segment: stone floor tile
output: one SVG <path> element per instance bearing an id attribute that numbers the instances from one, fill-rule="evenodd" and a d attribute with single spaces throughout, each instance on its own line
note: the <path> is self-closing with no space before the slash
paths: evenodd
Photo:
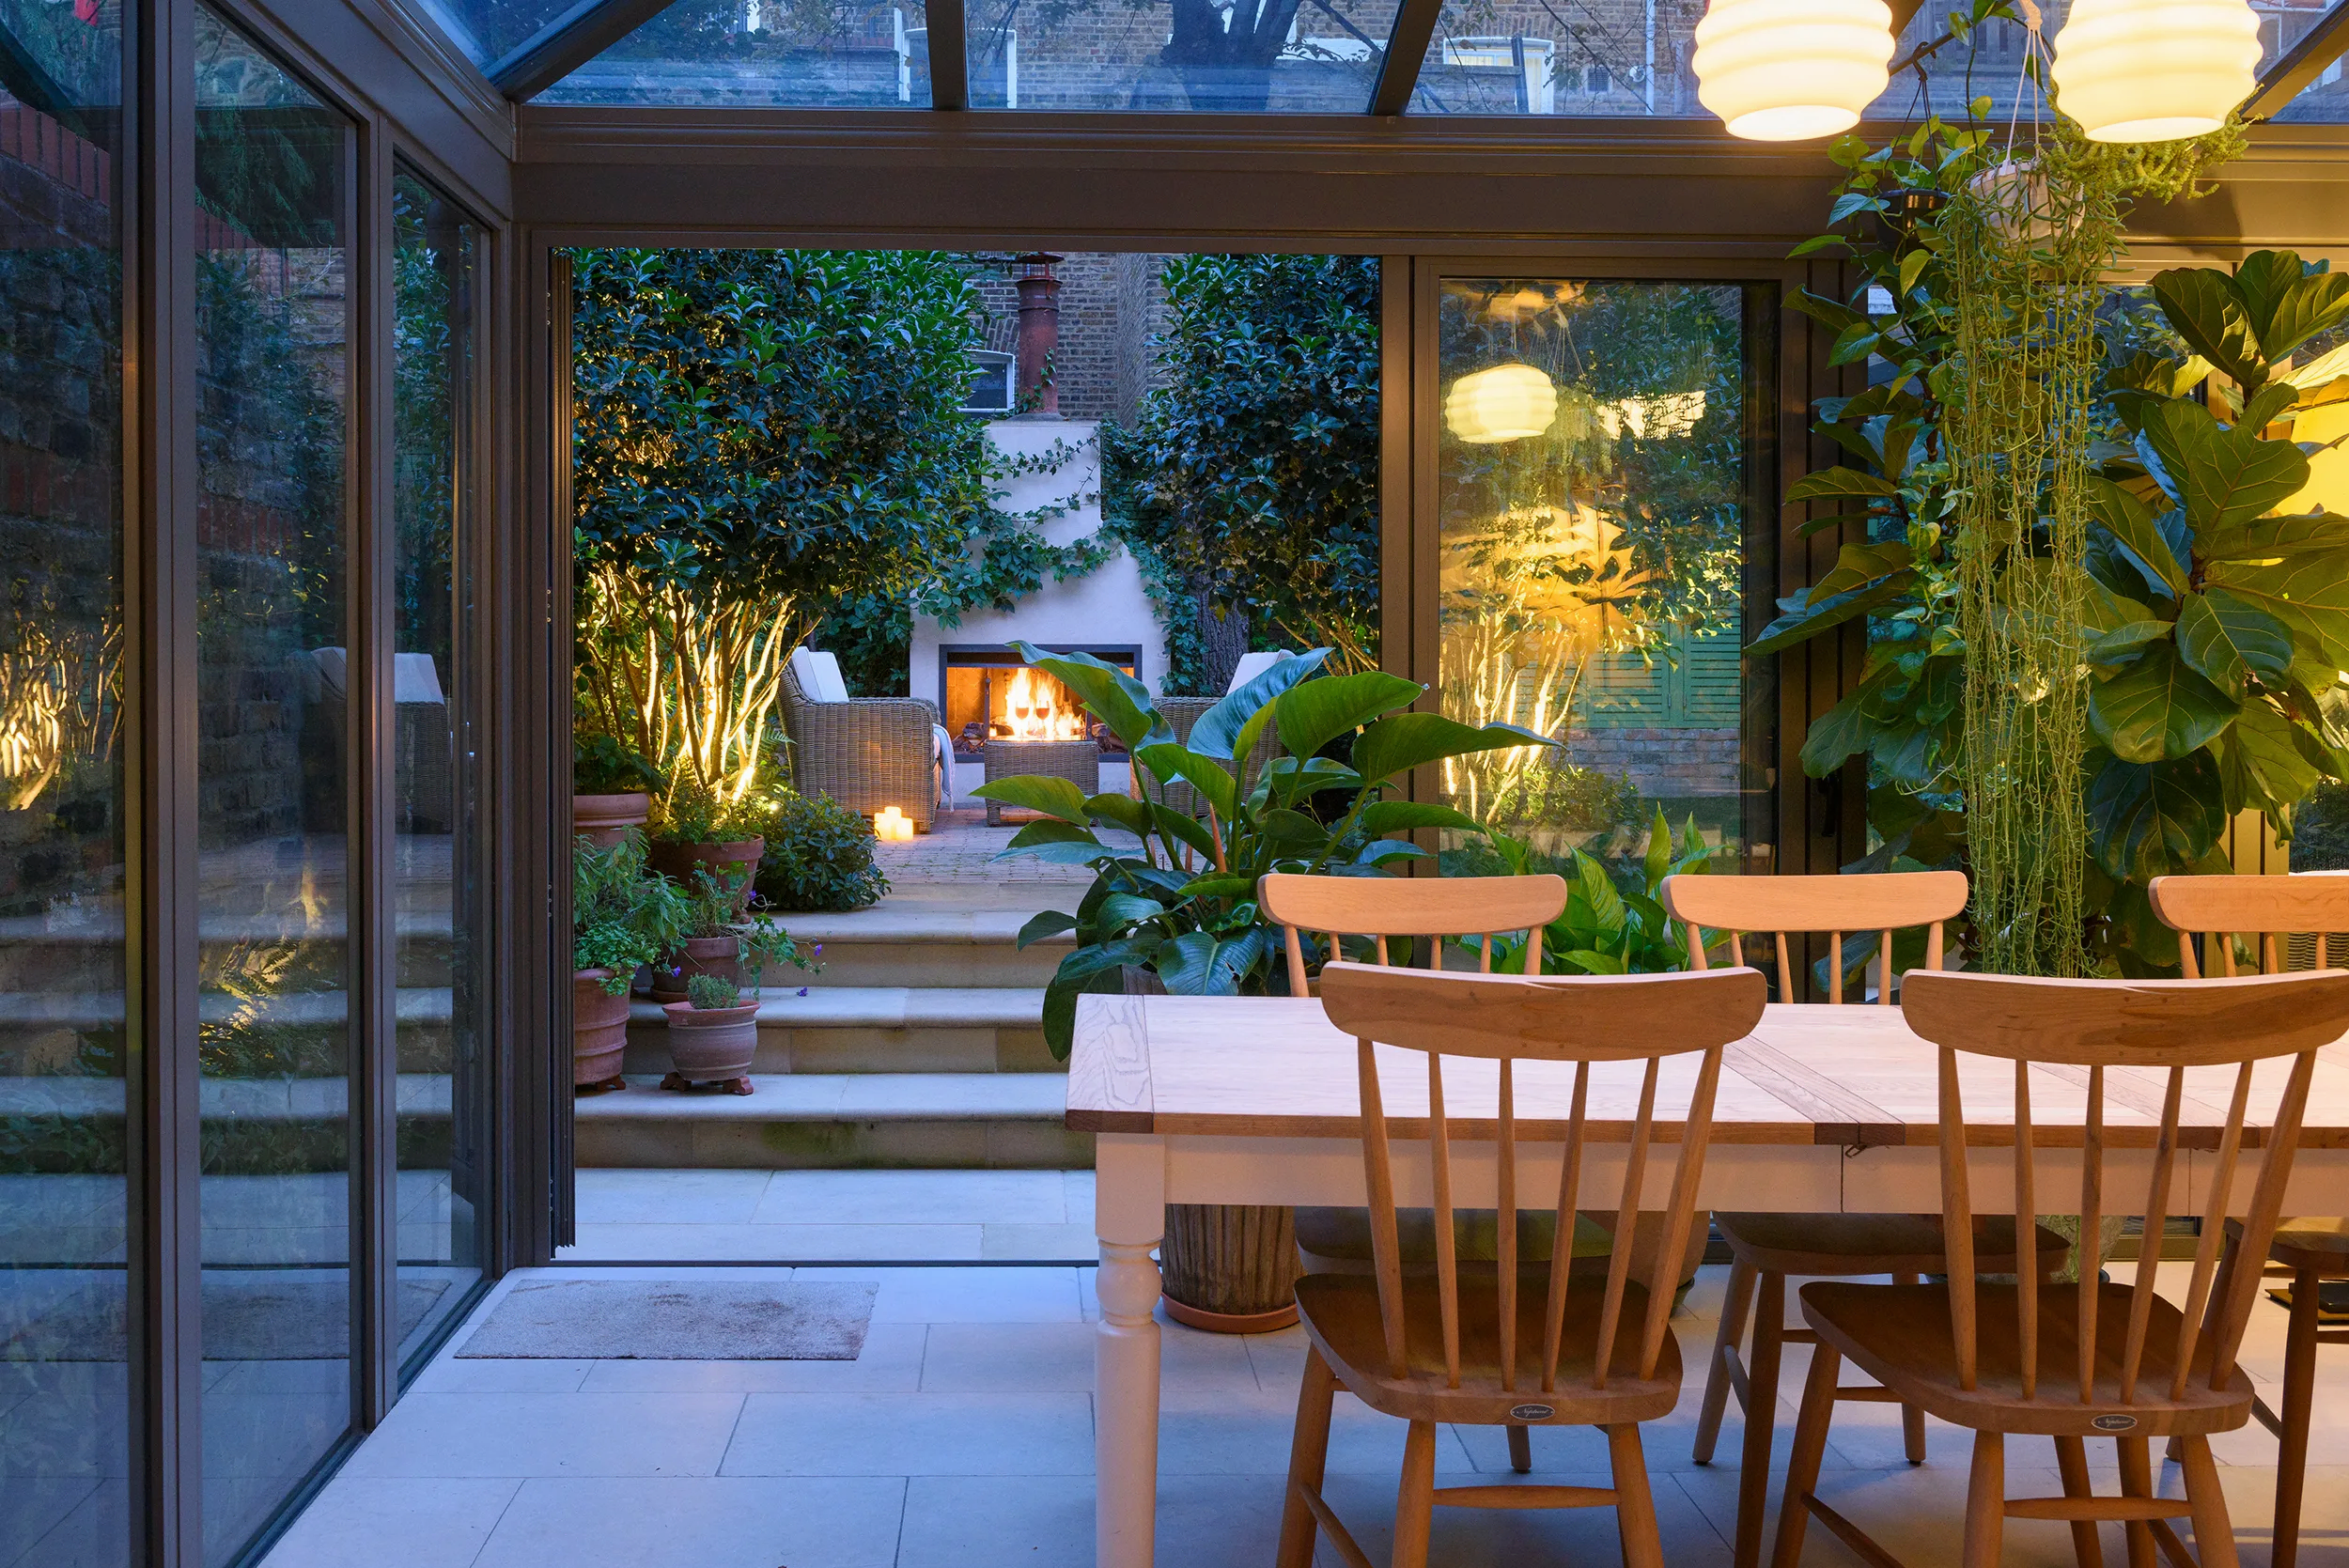
<path id="1" fill-rule="evenodd" d="M 300 1516 L 263 1560 L 262 1568 L 352 1568 L 361 1563 L 409 1568 L 470 1568 L 522 1483 L 515 1479 L 371 1478 L 337 1477 Z"/>
<path id="2" fill-rule="evenodd" d="M 873 1324 L 868 1329 L 861 1354 L 855 1360 L 606 1360 L 590 1363 L 582 1387 L 587 1392 L 651 1392 L 675 1390 L 717 1392 L 816 1391 L 915 1392 L 920 1384 L 927 1326 L 917 1324 Z"/>
<path id="3" fill-rule="evenodd" d="M 904 1224 L 1062 1224 L 1068 1219 L 1062 1172 L 1024 1170 L 787 1171 L 773 1172 L 754 1218 L 761 1223 L 897 1225 Z"/>
<path id="4" fill-rule="evenodd" d="M 1081 1265 L 1093 1263 L 1097 1258 L 1098 1242 L 1089 1218 L 1082 1223 L 1045 1224 L 1011 1224 L 987 1223 L 982 1228 L 980 1257 L 988 1261 L 1018 1262 L 1060 1262 Z"/>
<path id="5" fill-rule="evenodd" d="M 747 1398 L 721 1472 L 729 1476 L 822 1475 L 833 1476 L 928 1475 L 1064 1476 L 1091 1474 L 1093 1428 L 1090 1395 L 1079 1393 L 995 1393 L 976 1394 L 753 1393 Z"/>
<path id="6" fill-rule="evenodd" d="M 404 1397 L 346 1466 L 344 1474 L 358 1476 L 707 1476 L 716 1474 L 744 1402 L 739 1394 L 667 1391 L 655 1393 L 418 1393 Z"/>
<path id="7" fill-rule="evenodd" d="M 978 1259 L 981 1254 L 981 1226 L 974 1224 L 784 1224 L 780 1223 L 605 1224 L 582 1221 L 576 1226 L 577 1244 L 560 1250 L 559 1261 L 618 1260 L 694 1262 L 748 1261 L 916 1261 Z"/>
<path id="8" fill-rule="evenodd" d="M 694 1478 L 526 1481 L 476 1561 L 475 1568 L 890 1568 L 896 1556 L 907 1483 L 898 1479 Z"/>
<path id="9" fill-rule="evenodd" d="M 464 1358 L 455 1355 L 452 1346 L 417 1375 L 408 1391 L 413 1393 L 442 1393 L 578 1392 L 597 1362 L 583 1359 L 498 1359 Z"/>
<path id="10" fill-rule="evenodd" d="M 583 1169 L 577 1172 L 577 1210 L 582 1220 L 599 1223 L 644 1223 L 692 1225 L 751 1222 L 773 1176 L 765 1171 L 715 1169 L 698 1170 Z"/>
<path id="11" fill-rule="evenodd" d="M 905 1521 L 895 1568 L 1090 1568 L 1094 1561 L 1094 1485 L 1090 1477 L 1059 1476 L 1019 1477 L 916 1476 L 908 1483 Z M 1256 1553 L 1253 1560 L 1269 1563 L 1269 1552 Z M 1244 1556 L 1225 1560 L 1234 1565 L 1252 1560 Z"/>
<path id="12" fill-rule="evenodd" d="M 885 1268 L 873 1270 L 808 1268 L 798 1271 L 800 1279 L 870 1279 L 880 1285 L 874 1311 L 874 1322 L 1081 1322 L 1078 1276 L 1091 1272 L 1072 1267 L 1006 1267 Z"/>

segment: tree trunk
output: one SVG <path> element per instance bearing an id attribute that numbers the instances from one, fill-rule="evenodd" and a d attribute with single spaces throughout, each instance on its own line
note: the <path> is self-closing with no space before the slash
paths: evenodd
<path id="1" fill-rule="evenodd" d="M 1198 623 L 1202 636 L 1205 686 L 1202 696 L 1221 696 L 1227 689 L 1233 674 L 1249 648 L 1250 629 L 1247 612 L 1236 606 L 1226 608 L 1220 615 L 1204 590 L 1198 598 Z"/>

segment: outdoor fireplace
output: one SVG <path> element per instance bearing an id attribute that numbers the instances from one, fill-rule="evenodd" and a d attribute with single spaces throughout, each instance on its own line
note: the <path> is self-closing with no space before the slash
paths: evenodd
<path id="1" fill-rule="evenodd" d="M 1125 751 L 1106 727 L 1095 720 L 1079 698 L 1049 672 L 1028 667 L 1009 646 L 953 644 L 939 648 L 942 722 L 959 755 L 981 757 L 989 740 L 1019 742 L 1096 740 L 1103 753 L 1121 757 Z M 1083 652 L 1133 675 L 1139 674 L 1141 649 L 1136 645 L 1052 646 L 1054 653 Z"/>

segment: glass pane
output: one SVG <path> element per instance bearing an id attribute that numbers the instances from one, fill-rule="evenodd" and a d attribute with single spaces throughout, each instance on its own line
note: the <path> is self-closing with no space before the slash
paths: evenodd
<path id="1" fill-rule="evenodd" d="M 1360 113 L 1366 107 L 1397 7 L 1394 0 L 1335 0 L 1308 7 L 1290 0 L 1268 0 L 1257 6 L 1205 0 L 969 0 L 967 26 L 971 101 L 974 106 L 1039 109 Z"/>
<path id="2" fill-rule="evenodd" d="M 20 64 L 0 94 L 0 1561 L 29 1568 L 97 1568 L 128 1562 L 129 1415 L 123 782 L 118 746 L 122 691 L 122 281 L 115 180 L 122 37 L 111 6 L 92 21 L 42 0 L 0 0 L 0 42 Z"/>
<path id="3" fill-rule="evenodd" d="M 197 10 L 197 121 L 198 786 L 202 1157 L 205 1560 L 230 1560 L 349 1426 L 351 1284 L 349 1095 L 351 1058 L 347 977 L 346 750 L 345 465 L 349 316 L 344 123 L 209 9 Z"/>
<path id="4" fill-rule="evenodd" d="M 1441 417 L 1438 430 L 1441 692 L 1445 712 L 1469 722 L 1513 722 L 1557 739 L 1562 751 L 1527 748 L 1445 764 L 1443 788 L 1452 803 L 1553 857 L 1579 847 L 1605 857 L 1637 854 L 1659 805 L 1677 834 L 1691 817 L 1724 871 L 1768 858 L 1772 751 L 1766 670 L 1743 665 L 1747 603 L 1768 580 L 1766 532 L 1776 510 L 1750 504 L 1760 460 L 1748 426 L 1752 403 L 1745 289 L 1735 285 L 1447 278 L 1439 303 Z M 1459 846 L 1446 852 L 1465 871 L 1488 852 Z"/>
<path id="5" fill-rule="evenodd" d="M 774 0 L 681 0 L 537 97 L 537 101 L 558 103 L 677 103 L 812 106 L 928 106 L 930 101 L 926 19 L 922 8 L 843 4 L 829 0 L 786 6 Z"/>
<path id="6" fill-rule="evenodd" d="M 2343 61 L 2337 57 L 2273 119 L 2285 123 L 2329 123 L 2349 120 L 2349 80 L 2345 80 Z M 2339 0 L 2307 0 L 2289 8 L 2262 8 L 2262 38 L 2265 52 L 2263 70 L 2300 39 Z"/>
<path id="7" fill-rule="evenodd" d="M 577 0 L 417 0 L 423 9 L 459 47 L 477 64 L 487 67 L 504 58 L 573 8 Z"/>
<path id="8" fill-rule="evenodd" d="M 1977 28 L 1968 43 L 1948 39 L 1948 19 L 1952 9 L 1970 11 L 1970 0 L 1926 0 L 1899 37 L 1893 59 L 1895 67 L 1906 64 L 1867 113 L 1871 119 L 1921 119 L 1931 113 L 1952 117 L 1962 116 L 1973 99 L 1990 98 L 1993 118 L 2003 121 L 2020 102 L 2028 113 L 2035 113 L 2044 100 L 2023 74 L 2030 35 L 2020 23 L 1997 18 Z M 2068 0 L 2040 0 L 2047 38 L 2052 41 L 2068 8 Z"/>
<path id="9" fill-rule="evenodd" d="M 486 1219 L 487 1089 L 475 913 L 479 893 L 476 752 L 471 704 L 474 455 L 475 314 L 483 284 L 483 237 L 476 224 L 405 170 L 395 179 L 395 515 L 397 558 L 395 588 L 395 816 L 397 911 L 398 1258 L 403 1361 L 433 1340 L 480 1277 Z"/>
<path id="10" fill-rule="evenodd" d="M 1686 116 L 1703 115 L 1688 63 L 1703 6 L 1655 0 L 1645 6 L 1502 8 L 1488 0 L 1446 0 L 1410 101 L 1410 112 L 1431 114 Z"/>

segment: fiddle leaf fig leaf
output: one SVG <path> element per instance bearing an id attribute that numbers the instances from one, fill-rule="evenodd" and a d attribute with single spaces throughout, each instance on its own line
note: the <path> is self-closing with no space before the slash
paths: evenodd
<path id="1" fill-rule="evenodd" d="M 2155 275 L 2151 287 L 2165 318 L 2197 353 L 2247 386 L 2263 385 L 2268 373 L 2244 298 L 2232 277 L 2212 268 L 2184 268 L 2166 271 Z"/>
<path id="2" fill-rule="evenodd" d="M 2253 309 L 2252 324 L 2266 361 L 2272 363 L 2289 354 L 2295 348 L 2349 318 L 2349 274 L 2320 272 L 2302 277 L 2285 287 L 2263 319 Z"/>
<path id="3" fill-rule="evenodd" d="M 2173 761 L 2141 765 L 2107 757 L 2092 776 L 2088 792 L 2091 846 L 2099 865 L 2113 877 L 2140 879 L 2177 863 L 2194 862 L 2210 852 L 2225 830 L 2227 816 L 2218 765 L 2207 751 L 2199 751 Z"/>
<path id="4" fill-rule="evenodd" d="M 2227 728 L 2237 713 L 2237 704 L 2183 660 L 2172 643 L 2154 643 L 2135 663 L 2091 689 L 2088 725 L 2097 740 L 2123 762 L 2149 763 L 2177 758 L 2205 747 Z"/>
<path id="5" fill-rule="evenodd" d="M 2207 609 L 2249 670 L 2272 684 L 2280 683 L 2289 674 L 2294 651 L 2291 634 L 2283 624 L 2263 609 L 2221 588 L 2211 587 L 2195 597 Z"/>
<path id="6" fill-rule="evenodd" d="M 2319 770 L 2304 756 L 2293 723 L 2265 702 L 2256 702 L 2246 706 L 2219 747 L 2219 761 L 2226 800 L 2237 808 L 2279 809 L 2288 807 L 2302 800 L 2320 779 Z"/>
<path id="7" fill-rule="evenodd" d="M 2184 598 L 2176 626 L 2176 641 L 2182 660 L 2233 702 L 2241 703 L 2249 673 L 2248 665 L 2231 639 L 2219 616 L 2202 595 L 2189 593 Z"/>
<path id="8" fill-rule="evenodd" d="M 2143 572 L 2148 585 L 2173 598 L 2185 591 L 2188 577 L 2163 537 L 2150 508 L 2133 493 L 2110 479 L 2091 475 L 2087 482 L 2086 499 L 2092 517 L 2123 547 L 2131 560 Z"/>

